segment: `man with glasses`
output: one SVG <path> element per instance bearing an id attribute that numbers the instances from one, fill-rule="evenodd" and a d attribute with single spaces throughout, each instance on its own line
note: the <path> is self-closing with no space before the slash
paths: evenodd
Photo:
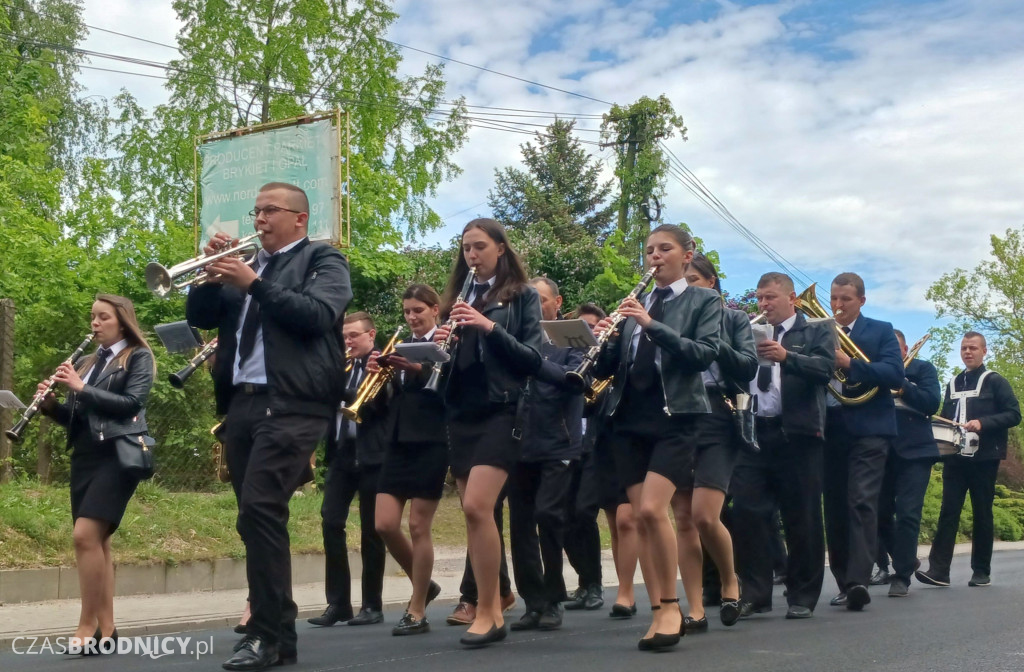
<path id="1" fill-rule="evenodd" d="M 255 228 L 262 233 L 262 249 L 253 268 L 237 256 L 227 256 L 207 265 L 213 281 L 193 289 L 187 296 L 186 312 L 189 323 L 203 329 L 218 329 L 218 355 L 213 371 L 218 413 L 225 414 L 224 443 L 239 510 L 236 526 L 246 547 L 247 574 L 252 612 L 245 637 L 222 667 L 231 670 L 256 670 L 297 661 L 296 608 L 291 589 L 290 542 L 288 533 L 289 499 L 306 474 L 311 455 L 337 409 L 344 390 L 344 358 L 339 325 L 352 296 L 347 259 L 328 244 L 310 242 L 307 236 L 309 209 L 306 193 L 293 185 L 276 182 L 261 186 L 254 209 Z M 203 250 L 209 255 L 232 243 L 229 235 L 218 233 Z"/>
<path id="2" fill-rule="evenodd" d="M 340 411 L 328 431 L 325 458 L 327 469 L 324 486 L 324 498 L 321 510 L 325 557 L 325 592 L 327 607 L 320 616 L 307 619 L 312 625 L 327 626 L 346 621 L 350 625 L 367 625 L 383 623 L 382 596 L 386 548 L 375 528 L 375 501 L 386 440 L 383 413 L 374 403 L 361 407 L 359 424 L 344 417 Z M 376 332 L 373 318 L 367 312 L 356 312 L 345 317 L 343 331 L 344 340 L 353 366 L 348 377 L 344 399 L 347 404 L 353 402 L 360 385 L 365 378 L 367 363 L 374 350 Z M 351 577 L 346 539 L 346 527 L 351 505 L 358 494 L 361 537 L 360 551 L 362 566 L 362 608 L 354 618 L 351 600 Z"/>

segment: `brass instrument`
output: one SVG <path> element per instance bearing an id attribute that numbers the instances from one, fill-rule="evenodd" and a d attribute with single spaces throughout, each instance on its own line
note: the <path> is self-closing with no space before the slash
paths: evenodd
<path id="1" fill-rule="evenodd" d="M 574 370 L 566 373 L 565 383 L 580 392 L 586 391 L 587 385 L 586 379 L 603 349 L 617 329 L 625 319 L 616 309 L 608 316 L 612 321 L 608 328 L 597 338 L 597 344 L 588 349 L 580 365 Z M 657 273 L 659 267 L 653 265 L 644 275 L 630 293 L 622 300 L 635 299 L 646 289 Z"/>
<path id="2" fill-rule="evenodd" d="M 752 326 L 766 321 L 767 317 L 766 318 L 767 312 L 763 311 L 758 314 L 754 316 L 750 317 L 749 324 Z"/>
<path id="3" fill-rule="evenodd" d="M 376 398 L 396 374 L 395 368 L 384 363 L 380 363 L 378 372 L 368 374 L 361 382 L 357 391 L 356 399 L 340 411 L 344 417 L 356 423 L 362 422 L 359 415 L 361 409 L 364 404 Z M 396 344 L 405 327 L 400 325 L 378 357 L 378 363 L 394 352 Z"/>
<path id="4" fill-rule="evenodd" d="M 39 411 L 45 399 L 56 388 L 55 373 L 45 381 L 46 387 L 43 392 L 37 392 L 28 406 L 23 413 L 21 419 L 10 429 L 5 432 L 7 437 L 14 442 L 20 442 L 24 431 L 31 420 Z M 95 338 L 95 333 L 90 333 L 79 345 L 64 363 L 75 366 Z"/>
<path id="5" fill-rule="evenodd" d="M 187 380 L 200 366 L 214 355 L 216 351 L 218 338 L 214 338 L 203 347 L 189 362 L 185 367 L 175 373 L 169 375 L 168 379 L 171 385 L 178 389 L 182 389 Z"/>
<path id="6" fill-rule="evenodd" d="M 213 449 L 215 463 L 216 475 L 219 481 L 223 483 L 230 483 L 231 477 L 227 462 L 225 445 L 218 437 L 214 444 Z M 210 429 L 210 434 L 216 438 L 224 422 L 221 422 Z"/>
<path id="7" fill-rule="evenodd" d="M 869 359 L 863 352 L 843 330 L 825 308 L 818 301 L 815 292 L 816 284 L 812 284 L 797 297 L 795 307 L 809 317 L 823 319 L 833 319 L 833 326 L 837 336 L 839 347 L 852 359 L 858 359 L 866 363 L 870 363 Z M 842 404 L 849 406 L 855 406 L 863 404 L 872 399 L 879 391 L 879 387 L 873 387 L 856 396 L 846 396 L 828 385 L 827 391 Z M 836 369 L 833 378 L 843 385 L 845 390 L 852 391 L 860 387 L 861 383 L 851 384 L 847 383 L 848 378 L 845 372 L 840 369 Z"/>
<path id="8" fill-rule="evenodd" d="M 152 262 L 147 265 L 145 274 L 147 286 L 152 292 L 162 297 L 166 296 L 173 290 L 179 290 L 189 286 L 199 286 L 216 279 L 203 270 L 206 265 L 217 260 L 232 256 L 252 255 L 248 262 L 251 266 L 255 261 L 259 247 L 257 241 L 263 234 L 263 230 L 239 239 L 236 244 L 210 255 L 201 255 L 167 268 L 156 262 Z M 193 275 L 194 275 L 175 285 L 175 281 L 184 276 Z"/>
<path id="9" fill-rule="evenodd" d="M 440 390 L 440 381 L 443 368 L 443 364 L 439 362 L 433 362 L 428 380 L 423 389 L 437 394 Z M 458 325 L 454 319 L 450 318 L 444 325 L 448 330 L 448 334 L 443 343 L 439 346 L 440 351 L 453 355 L 454 334 Z M 477 276 L 477 267 L 470 267 L 460 292 L 453 304 L 464 302 Z"/>
<path id="10" fill-rule="evenodd" d="M 614 376 L 610 376 L 606 378 L 594 381 L 592 385 L 586 390 L 584 392 L 585 405 L 592 405 L 596 403 L 600 396 L 611 383 L 612 383 Z"/>
<path id="11" fill-rule="evenodd" d="M 344 369 L 345 373 L 349 373 L 352 371 L 354 364 L 354 360 L 352 357 L 352 347 L 347 347 L 345 353 L 345 364 Z"/>

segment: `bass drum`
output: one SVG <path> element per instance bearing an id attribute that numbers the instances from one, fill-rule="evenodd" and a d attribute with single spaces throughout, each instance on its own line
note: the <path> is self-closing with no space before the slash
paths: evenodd
<path id="1" fill-rule="evenodd" d="M 938 420 L 933 419 L 931 423 L 933 434 L 941 456 L 954 455 L 959 454 L 962 450 L 965 444 L 965 435 L 963 429 L 957 426 Z"/>

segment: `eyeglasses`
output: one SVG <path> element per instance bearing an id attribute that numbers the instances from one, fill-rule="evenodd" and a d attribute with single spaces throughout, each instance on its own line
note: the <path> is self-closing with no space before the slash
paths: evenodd
<path id="1" fill-rule="evenodd" d="M 300 211 L 272 205 L 264 207 L 256 207 L 247 214 L 254 219 L 257 218 L 261 213 L 269 217 L 283 211 L 301 214 L 301 211 Z"/>
<path id="2" fill-rule="evenodd" d="M 362 335 L 369 333 L 369 330 L 364 331 L 343 333 L 343 338 L 348 339 L 353 339 L 357 338 Z"/>

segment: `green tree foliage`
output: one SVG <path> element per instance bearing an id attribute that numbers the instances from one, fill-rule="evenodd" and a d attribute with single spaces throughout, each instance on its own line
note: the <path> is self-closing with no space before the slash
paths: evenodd
<path id="1" fill-rule="evenodd" d="M 608 200 L 612 193 L 612 182 L 601 180 L 601 167 L 573 134 L 575 121 L 555 120 L 543 133 L 536 133 L 536 144 L 528 142 L 521 146 L 525 170 L 514 167 L 495 170 L 495 186 L 488 194 L 488 202 L 495 218 L 512 231 L 522 231 L 537 223 L 545 223 L 549 232 L 562 242 L 571 243 L 586 237 L 593 240 L 603 238 L 612 224 L 614 213 Z"/>

